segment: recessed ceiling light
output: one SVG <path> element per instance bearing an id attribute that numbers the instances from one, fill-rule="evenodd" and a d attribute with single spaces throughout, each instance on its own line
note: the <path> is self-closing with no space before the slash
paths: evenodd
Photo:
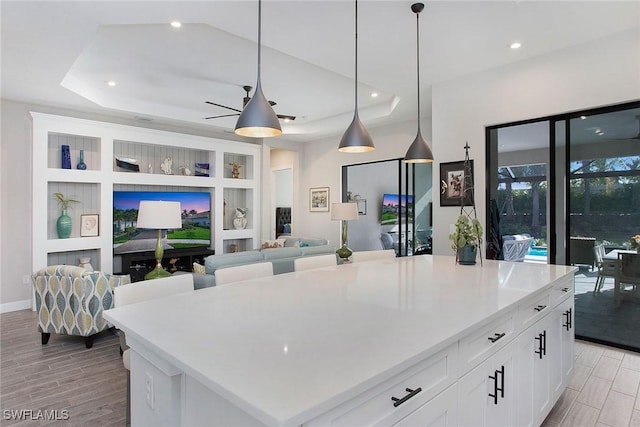
<path id="1" fill-rule="evenodd" d="M 510 44 L 510 48 L 516 50 L 514 49 L 518 49 L 522 46 L 520 42 L 514 42 Z"/>
<path id="2" fill-rule="evenodd" d="M 372 98 L 374 98 L 378 97 L 378 93 L 376 92 L 372 92 L 371 95 Z"/>
<path id="3" fill-rule="evenodd" d="M 117 84 L 118 83 L 112 80 L 108 80 L 110 81 L 107 81 L 107 85 L 111 87 L 115 87 Z"/>
<path id="4" fill-rule="evenodd" d="M 583 115 L 581 116 L 580 117 L 581 120 L 585 120 L 587 117 Z"/>
<path id="5" fill-rule="evenodd" d="M 173 27 L 176 28 L 180 28 L 182 25 L 180 21 L 173 21 L 169 24 Z"/>

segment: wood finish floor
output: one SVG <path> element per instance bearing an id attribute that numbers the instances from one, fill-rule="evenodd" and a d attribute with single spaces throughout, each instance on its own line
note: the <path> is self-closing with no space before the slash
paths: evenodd
<path id="1" fill-rule="evenodd" d="M 0 314 L 0 409 L 0 425 L 25 426 L 53 425 L 58 426 L 124 426 L 126 418 L 126 372 L 119 354 L 119 338 L 110 331 L 105 331 L 97 336 L 91 349 L 86 349 L 83 338 L 52 334 L 48 344 L 43 346 L 40 342 L 40 334 L 37 330 L 37 314 L 30 310 Z M 27 415 L 20 420 L 8 419 L 7 412 L 13 410 L 33 410 L 32 415 Z M 38 410 L 59 411 L 51 413 L 60 419 L 54 420 L 31 419 L 45 416 Z M 63 411 L 67 411 L 68 420 L 59 420 L 66 417 Z"/>
<path id="2" fill-rule="evenodd" d="M 0 421 L 0 425 L 25 426 L 53 425 L 58 426 L 124 426 L 126 406 L 126 373 L 119 354 L 119 339 L 108 330 L 95 338 L 93 349 L 85 349 L 83 338 L 52 335 L 48 345 L 41 346 L 35 311 L 26 310 L 0 314 Z M 579 340 L 576 344 L 576 370 L 569 385 L 543 425 L 545 427 L 593 426 L 600 427 L 640 427 L 640 399 L 638 392 L 640 381 L 640 354 L 585 342 Z M 32 410 L 33 415 L 38 415 L 39 410 L 57 410 L 59 416 L 64 416 L 63 410 L 68 414 L 68 420 L 5 420 L 6 410 Z"/>

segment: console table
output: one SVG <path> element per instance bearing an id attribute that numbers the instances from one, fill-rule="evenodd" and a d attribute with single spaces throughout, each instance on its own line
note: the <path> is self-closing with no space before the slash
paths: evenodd
<path id="1" fill-rule="evenodd" d="M 143 251 L 141 252 L 134 252 L 115 255 L 121 259 L 121 274 L 130 274 L 132 282 L 140 281 L 144 280 L 145 274 L 150 271 L 156 266 L 155 251 Z M 203 248 L 185 248 L 181 249 L 164 249 L 163 265 L 169 272 L 171 267 L 168 262 L 173 258 L 178 259 L 174 265 L 177 271 L 181 271 L 192 272 L 193 261 L 204 265 L 204 258 L 214 254 L 214 250 Z"/>
<path id="2" fill-rule="evenodd" d="M 347 264 L 273 276 L 199 290 L 105 311 L 104 317 L 124 331 L 131 349 L 131 397 L 132 425 L 306 426 L 327 425 L 425 425 L 437 421 L 441 425 L 540 425 L 566 386 L 574 367 L 573 301 L 574 267 L 485 260 L 483 266 L 458 266 L 452 256 L 424 256 Z"/>

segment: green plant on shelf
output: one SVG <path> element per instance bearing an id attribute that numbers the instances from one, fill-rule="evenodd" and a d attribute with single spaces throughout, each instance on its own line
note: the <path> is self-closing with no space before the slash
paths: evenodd
<path id="1" fill-rule="evenodd" d="M 79 203 L 79 201 L 74 199 L 68 198 L 67 198 L 62 194 L 63 193 L 57 192 L 53 194 L 56 198 L 58 202 L 58 204 L 61 210 L 64 211 L 68 210 L 68 209 L 72 203 Z"/>

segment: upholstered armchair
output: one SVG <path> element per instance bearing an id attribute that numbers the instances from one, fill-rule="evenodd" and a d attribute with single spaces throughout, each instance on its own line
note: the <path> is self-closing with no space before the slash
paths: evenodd
<path id="1" fill-rule="evenodd" d="M 65 265 L 55 265 L 41 269 L 32 276 L 34 286 L 36 307 L 38 314 L 38 328 L 42 335 L 42 345 L 47 344 L 51 333 L 80 336 L 85 337 L 86 348 L 92 348 L 94 335 L 113 326 L 102 317 L 103 310 L 113 308 L 113 291 L 115 287 L 130 282 L 129 276 L 116 276 L 98 271 L 89 272 L 80 267 Z"/>

